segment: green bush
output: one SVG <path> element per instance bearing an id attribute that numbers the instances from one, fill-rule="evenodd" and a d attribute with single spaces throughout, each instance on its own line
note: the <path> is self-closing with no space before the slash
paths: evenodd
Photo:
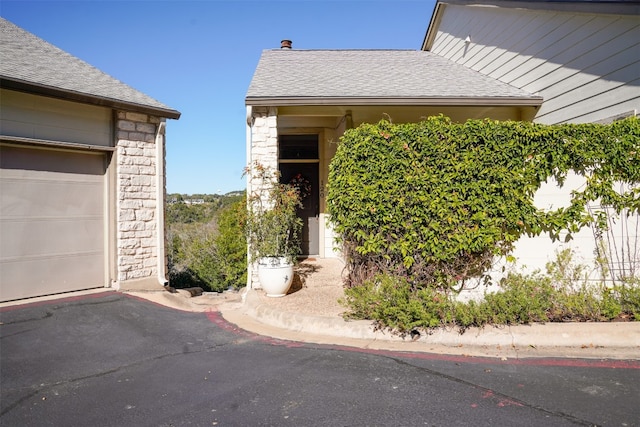
<path id="1" fill-rule="evenodd" d="M 415 291 L 406 279 L 388 275 L 380 274 L 365 281 L 361 286 L 345 289 L 345 298 L 342 302 L 350 307 L 351 311 L 345 316 L 349 318 L 367 319 L 374 320 L 379 327 L 391 329 L 403 335 L 417 329 L 432 328 L 451 321 L 453 317 L 454 306 L 451 300 L 443 293 L 436 290 L 425 288 Z"/>
<path id="2" fill-rule="evenodd" d="M 218 203 L 223 207 L 217 211 L 211 220 L 207 222 L 193 222 L 191 216 L 186 216 L 187 223 L 170 223 L 168 230 L 168 249 L 169 279 L 170 285 L 177 288 L 197 287 L 216 292 L 221 292 L 230 288 L 240 288 L 246 285 L 247 257 L 247 247 L 245 234 L 246 204 L 244 198 L 236 197 L 232 203 Z"/>
<path id="3" fill-rule="evenodd" d="M 210 290 L 219 292 L 224 290 L 223 280 L 220 269 L 219 258 L 215 244 L 215 233 L 204 227 L 200 227 L 200 232 L 193 236 L 185 248 L 185 252 L 186 258 L 189 268 L 197 279 L 205 283 Z"/>
<path id="4" fill-rule="evenodd" d="M 292 185 L 280 183 L 280 172 L 256 162 L 246 168 L 245 172 L 250 178 L 253 188 L 248 197 L 248 207 L 246 217 L 246 233 L 249 244 L 249 253 L 252 260 L 257 260 L 264 257 L 285 257 L 289 263 L 295 264 L 300 253 L 300 245 L 303 222 L 296 211 L 302 206 L 299 190 Z"/>
<path id="5" fill-rule="evenodd" d="M 584 266 L 574 265 L 571 252 L 562 251 L 555 262 L 549 264 L 547 274 L 537 272 L 530 274 L 510 273 L 502 280 L 498 291 L 484 294 L 483 299 L 464 302 L 455 300 L 447 293 L 427 287 L 417 289 L 405 278 L 381 273 L 364 281 L 362 285 L 345 289 L 345 297 L 341 302 L 349 309 L 344 317 L 373 320 L 379 329 L 388 329 L 403 336 L 414 330 L 426 330 L 441 326 L 458 327 L 461 332 L 471 326 L 527 324 L 537 322 L 561 322 L 610 321 L 615 319 L 640 321 L 640 284 L 636 281 L 611 287 L 598 283 L 589 283 L 585 278 L 582 283 L 566 282 L 567 277 L 584 270 Z"/>
<path id="6" fill-rule="evenodd" d="M 535 322 L 544 322 L 548 320 L 547 313 L 552 305 L 553 294 L 554 290 L 548 278 L 536 275 L 528 276 L 513 274 L 503 280 L 500 285 L 501 289 L 497 292 L 485 294 L 483 308 L 487 314 L 487 323 L 496 324 L 525 324 Z"/>
<path id="7" fill-rule="evenodd" d="M 214 240 L 217 233 L 217 228 L 215 222 L 203 224 L 194 223 L 181 224 L 181 226 L 174 226 L 170 229 L 169 242 L 169 281 L 171 286 L 176 288 L 201 287 L 206 290 L 219 292 L 225 289 L 219 267 L 217 251 Z"/>
<path id="8" fill-rule="evenodd" d="M 608 292 L 602 292 L 605 288 L 600 286 L 584 284 L 576 289 L 571 290 L 563 289 L 559 289 L 554 296 L 554 303 L 549 315 L 550 321 L 600 321 L 615 317 L 612 309 L 608 310 L 612 316 L 605 316 L 603 313 L 606 304 L 610 307 L 612 302 L 608 296 Z"/>
<path id="9" fill-rule="evenodd" d="M 221 211 L 218 220 L 218 234 L 214 239 L 214 243 L 217 250 L 216 254 L 219 265 L 219 271 L 224 288 L 232 287 L 236 289 L 246 286 L 247 276 L 247 242 L 245 236 L 245 226 L 247 213 L 245 200 L 240 200 Z"/>
<path id="10" fill-rule="evenodd" d="M 572 233 L 595 221 L 587 209 L 587 202 L 597 200 L 619 212 L 626 208 L 633 213 L 640 209 L 640 193 L 634 189 L 619 194 L 614 182 L 639 183 L 640 179 L 640 119 L 630 118 L 608 125 L 585 124 L 547 125 L 523 122 L 500 122 L 489 120 L 470 120 L 464 123 L 455 123 L 441 116 L 410 124 L 393 124 L 384 120 L 376 124 L 365 124 L 345 132 L 330 166 L 328 200 L 328 209 L 349 267 L 348 286 L 357 286 L 380 272 L 406 278 L 415 288 L 432 287 L 444 290 L 454 289 L 468 280 L 484 280 L 495 256 L 509 255 L 515 242 L 523 235 L 533 236 L 546 233 L 556 240 L 562 230 Z M 584 188 L 573 193 L 570 206 L 548 212 L 535 208 L 533 197 L 542 183 L 552 178 L 561 184 L 570 170 L 589 178 Z"/>
<path id="11" fill-rule="evenodd" d="M 621 312 L 628 314 L 630 318 L 640 321 L 640 284 L 637 279 L 629 283 L 616 286 L 612 289 L 613 294 L 620 303 Z"/>

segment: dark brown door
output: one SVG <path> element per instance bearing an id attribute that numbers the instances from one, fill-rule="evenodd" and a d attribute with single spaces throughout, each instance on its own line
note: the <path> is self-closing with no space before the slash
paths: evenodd
<path id="1" fill-rule="evenodd" d="M 303 208 L 298 209 L 298 215 L 303 221 L 302 239 L 301 250 L 302 255 L 319 255 L 319 167 L 318 163 L 280 163 L 281 182 L 287 184 L 293 181 L 299 182 L 302 181 L 301 191 Z"/>

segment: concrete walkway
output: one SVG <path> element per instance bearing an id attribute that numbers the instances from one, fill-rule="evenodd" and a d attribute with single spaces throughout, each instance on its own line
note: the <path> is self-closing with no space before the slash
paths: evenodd
<path id="1" fill-rule="evenodd" d="M 207 294 L 192 298 L 188 292 L 173 294 L 166 292 L 136 293 L 131 294 L 180 309 L 192 311 L 219 310 L 225 319 L 243 329 L 259 334 L 285 340 L 383 350 L 438 353 L 505 358 L 540 357 L 568 357 L 622 359 L 640 359 L 640 322 L 588 323 L 554 323 L 498 327 L 472 328 L 461 334 L 455 329 L 441 329 L 429 335 L 424 334 L 414 341 L 409 337 L 404 338 L 382 331 L 375 331 L 370 321 L 345 321 L 341 315 L 345 309 L 338 301 L 344 296 L 341 280 L 343 265 L 341 261 L 336 259 L 305 260 L 298 268 L 298 275 L 288 295 L 281 298 L 269 298 L 260 290 L 244 290 L 240 293 Z"/>

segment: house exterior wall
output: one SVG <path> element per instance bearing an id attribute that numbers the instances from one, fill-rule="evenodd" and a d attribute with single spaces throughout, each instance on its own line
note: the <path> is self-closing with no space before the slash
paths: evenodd
<path id="1" fill-rule="evenodd" d="M 320 226 L 321 234 L 320 238 L 321 246 L 321 255 L 325 258 L 341 258 L 342 254 L 341 248 L 336 241 L 336 236 L 328 213 L 326 196 L 328 191 L 329 173 L 329 165 L 336 152 L 339 139 L 347 129 L 347 119 L 340 122 L 339 126 L 335 128 L 326 129 L 324 133 L 324 139 L 321 145 L 321 178 L 320 182 L 321 186 L 320 201 L 321 205 L 320 216 Z"/>
<path id="2" fill-rule="evenodd" d="M 247 167 L 251 167 L 257 163 L 269 169 L 276 171 L 278 170 L 278 131 L 277 108 L 273 107 L 255 107 L 249 110 L 247 121 L 248 130 L 247 135 L 247 145 L 248 163 Z M 261 288 L 258 277 L 257 264 L 249 262 L 249 271 L 247 277 L 247 286 L 249 289 L 254 288 Z M 260 191 L 261 183 L 249 174 L 247 184 L 247 194 L 250 195 Z"/>
<path id="3" fill-rule="evenodd" d="M 3 136 L 23 137 L 44 140 L 101 146 L 113 146 L 111 109 L 40 96 L 0 88 L 0 99 L 2 99 L 2 114 L 0 118 L 0 126 Z"/>
<path id="4" fill-rule="evenodd" d="M 278 162 L 278 133 L 277 108 L 273 107 L 254 107 L 252 111 L 251 142 L 251 153 L 250 164 L 257 162 L 262 164 L 263 166 L 277 170 Z"/>
<path id="5" fill-rule="evenodd" d="M 487 75 L 532 93 L 542 95 L 544 102 L 532 121 L 545 124 L 598 122 L 606 123 L 618 118 L 637 114 L 640 109 L 640 22 L 639 16 L 602 14 L 492 7 L 451 5 L 447 4 L 442 15 L 432 46 L 431 51 Z M 538 269 L 544 271 L 547 263 L 555 260 L 558 251 L 567 248 L 574 250 L 576 261 L 594 268 L 596 243 L 593 229 L 586 228 L 572 236 L 569 243 L 553 242 L 546 236 L 519 239 L 514 252 L 518 267 L 530 271 Z M 568 205 L 570 190 L 581 188 L 585 179 L 571 174 L 561 189 L 553 182 L 545 183 L 535 196 L 536 207 L 548 210 Z M 618 246 L 638 240 L 637 234 L 617 231 L 611 236 Z M 595 268 L 590 271 L 590 279 L 599 280 L 599 275 Z M 595 204 L 592 209 L 601 208 Z M 629 220 L 637 221 L 637 216 Z"/>
<path id="6" fill-rule="evenodd" d="M 335 153 L 337 146 L 337 141 L 346 128 L 344 119 L 336 128 L 336 118 L 326 119 L 313 119 L 287 124 L 287 120 L 279 116 L 279 109 L 275 107 L 253 107 L 249 109 L 247 120 L 247 152 L 248 166 L 258 163 L 272 170 L 278 170 L 278 135 L 290 133 L 301 134 L 317 134 L 319 145 L 319 181 L 320 185 L 319 194 L 320 203 L 319 224 L 319 256 L 324 258 L 331 257 L 340 257 L 341 253 L 335 241 L 335 236 L 326 209 L 326 198 L 329 169 L 329 164 Z M 257 265 L 249 265 L 248 288 L 260 288 L 257 269 Z M 247 194 L 259 191 L 260 182 L 250 176 L 247 183 Z"/>
<path id="7" fill-rule="evenodd" d="M 606 120 L 622 114 L 632 114 L 640 109 L 640 22 L 639 16 L 595 14 L 493 7 L 451 5 L 447 4 L 431 48 L 432 52 L 499 80 L 543 97 L 545 101 L 533 121 L 548 124 L 568 122 L 579 123 Z M 464 43 L 468 36 L 471 42 Z"/>
<path id="8" fill-rule="evenodd" d="M 166 263 L 164 259 L 164 217 L 161 212 L 164 208 L 165 190 L 164 186 L 165 178 L 163 173 L 164 157 L 163 135 L 157 136 L 163 122 L 159 117 L 139 113 L 127 112 L 118 112 L 116 126 L 117 167 L 115 176 L 116 234 L 116 266 L 114 286 L 120 289 L 131 289 L 155 287 L 160 286 L 165 273 Z M 158 141 L 163 147 L 157 146 Z"/>
<path id="9" fill-rule="evenodd" d="M 417 121 L 429 115 L 445 114 L 455 120 L 462 121 L 470 117 L 478 118 L 489 117 L 496 120 L 519 120 L 525 114 L 520 107 L 470 106 L 421 106 L 403 107 L 399 106 L 343 107 L 327 106 L 279 107 L 251 106 L 247 109 L 247 156 L 248 166 L 257 162 L 273 170 L 278 170 L 278 136 L 286 134 L 318 134 L 319 150 L 319 197 L 320 201 L 319 218 L 319 257 L 324 258 L 341 258 L 342 252 L 335 235 L 327 209 L 326 197 L 328 189 L 330 163 L 336 152 L 339 139 L 348 128 L 356 127 L 365 122 L 376 122 L 382 119 L 391 117 L 395 123 Z M 249 267 L 247 287 L 260 288 L 256 265 Z M 247 193 L 258 190 L 259 183 L 249 178 L 247 184 Z"/>
<path id="10" fill-rule="evenodd" d="M 37 254 L 48 267 L 43 269 L 42 276 L 48 271 L 60 271 L 55 280 L 42 280 L 51 283 L 41 294 L 71 291 L 71 282 L 78 289 L 100 286 L 111 286 L 117 289 L 146 289 L 160 286 L 166 273 L 164 219 L 165 182 L 164 169 L 164 119 L 151 115 L 123 111 L 2 89 L 2 115 L 0 119 L 0 133 L 15 161 L 19 153 L 35 153 L 28 158 L 33 161 L 24 168 L 31 173 L 16 184 L 29 189 L 18 202 L 31 206 L 30 215 L 56 215 L 57 221 L 47 233 L 48 239 Z M 6 196 L 3 200 L 2 212 L 6 212 L 10 223 L 15 202 Z M 81 261 L 82 268 L 66 265 L 92 253 L 92 262 Z M 53 189 L 35 197 L 38 182 Z M 20 171 L 10 166 L 2 174 L 7 180 Z M 36 296 L 39 288 L 31 286 L 19 295 Z M 90 265 L 92 270 L 102 272 L 99 280 L 88 274 Z M 19 266 L 24 264 L 31 258 L 16 256 Z M 65 175 L 61 171 L 74 168 L 82 172 Z M 88 159 L 98 164 L 89 174 Z M 43 178 L 34 180 L 36 172 L 42 174 Z M 78 192 L 90 188 L 89 195 Z M 36 241 L 18 236 L 22 241 Z M 72 260 L 64 265 L 63 258 Z M 52 254 L 47 262 L 46 253 Z"/>

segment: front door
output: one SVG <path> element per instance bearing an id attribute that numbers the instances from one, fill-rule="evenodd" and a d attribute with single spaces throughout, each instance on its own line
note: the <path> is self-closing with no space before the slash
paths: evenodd
<path id="1" fill-rule="evenodd" d="M 313 163 L 297 163 L 281 163 L 279 167 L 281 175 L 281 182 L 285 184 L 296 183 L 301 193 L 303 207 L 298 209 L 298 215 L 303 221 L 301 252 L 302 255 L 319 255 L 319 165 L 317 162 Z"/>

